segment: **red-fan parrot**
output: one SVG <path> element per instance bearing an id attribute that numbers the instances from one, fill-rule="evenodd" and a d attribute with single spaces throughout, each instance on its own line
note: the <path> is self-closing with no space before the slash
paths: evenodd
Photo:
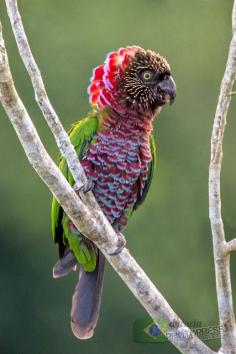
<path id="1" fill-rule="evenodd" d="M 116 231 L 121 233 L 132 214 L 144 201 L 150 187 L 156 162 L 156 148 L 152 132 L 154 119 L 160 112 L 162 107 L 167 103 L 172 103 L 176 96 L 176 86 L 171 74 L 171 69 L 166 59 L 156 52 L 149 50 L 145 50 L 138 46 L 129 46 L 108 54 L 104 63 L 94 69 L 88 91 L 91 106 L 91 110 L 85 118 L 73 124 L 68 134 L 71 141 L 77 153 L 87 177 L 89 183 L 84 187 L 84 192 L 91 190 L 103 212 Z M 74 335 L 80 339 L 92 338 L 97 322 L 100 308 L 105 260 L 104 256 L 94 244 L 82 235 L 70 220 L 54 197 L 52 207 L 52 227 L 53 237 L 59 248 L 59 260 L 53 268 L 53 277 L 61 277 L 80 266 L 79 279 L 72 301 L 71 320 L 71 325 Z M 61 157 L 59 164 L 60 170 L 73 187 L 74 180 L 67 166 L 65 159 Z"/>

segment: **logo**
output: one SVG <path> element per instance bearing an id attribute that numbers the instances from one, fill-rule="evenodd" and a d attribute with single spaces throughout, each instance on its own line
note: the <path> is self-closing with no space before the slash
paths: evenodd
<path id="1" fill-rule="evenodd" d="M 152 342 L 161 343 L 166 342 L 174 338 L 183 338 L 187 339 L 193 336 L 193 333 L 201 339 L 205 341 L 220 338 L 222 330 L 221 326 L 203 326 L 201 321 L 185 321 L 185 325 L 191 329 L 191 333 L 189 330 L 183 331 L 183 326 L 179 326 L 178 322 L 168 323 L 165 320 L 157 318 L 155 321 L 149 319 L 136 320 L 133 327 L 133 337 L 135 342 L 144 343 Z"/>

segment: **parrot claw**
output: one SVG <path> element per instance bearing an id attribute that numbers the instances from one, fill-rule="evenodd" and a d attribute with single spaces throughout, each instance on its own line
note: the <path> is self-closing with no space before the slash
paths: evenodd
<path id="1" fill-rule="evenodd" d="M 119 232 L 117 233 L 118 237 L 118 241 L 116 246 L 116 250 L 113 252 L 108 254 L 111 256 L 117 255 L 122 252 L 122 251 L 126 245 L 126 241 L 125 236 L 121 233 Z"/>
<path id="2" fill-rule="evenodd" d="M 87 182 L 83 184 L 80 188 L 75 188 L 75 191 L 79 193 L 81 193 L 81 192 L 85 194 L 88 193 L 88 192 L 93 190 L 94 186 L 94 182 L 90 180 L 87 181 Z"/>

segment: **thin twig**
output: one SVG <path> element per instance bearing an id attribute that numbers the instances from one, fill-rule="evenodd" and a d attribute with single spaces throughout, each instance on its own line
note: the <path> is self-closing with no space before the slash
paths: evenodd
<path id="1" fill-rule="evenodd" d="M 86 206 L 79 198 L 70 186 L 47 153 L 41 142 L 36 130 L 28 114 L 15 89 L 8 63 L 7 55 L 1 33 L 1 26 L 0 28 L 0 100 L 15 130 L 27 156 L 33 167 L 48 187 L 58 200 L 69 217 L 80 230 L 99 247 L 115 270 L 124 281 L 131 291 L 158 325 L 162 331 L 177 348 L 184 354 L 213 354 L 214 352 L 203 343 L 200 339 L 196 337 L 174 312 L 165 299 L 157 289 L 127 250 L 126 248 L 118 256 L 109 256 L 108 254 L 115 245 L 116 234 L 111 226 L 101 213 L 99 217 L 100 210 Z"/>
<path id="2" fill-rule="evenodd" d="M 226 68 L 221 85 L 220 93 L 215 115 L 211 140 L 211 160 L 209 170 L 209 213 L 212 232 L 215 264 L 216 282 L 217 297 L 221 330 L 221 338 L 222 350 L 226 353 L 236 353 L 236 334 L 235 319 L 233 305 L 231 282 L 230 275 L 230 258 L 229 253 L 225 252 L 226 246 L 224 227 L 221 212 L 220 177 L 223 153 L 222 147 L 227 114 L 231 98 L 231 93 L 235 79 L 236 65 L 236 0 L 233 7 L 232 22 L 233 26 L 233 35 L 230 46 Z"/>
<path id="3" fill-rule="evenodd" d="M 236 238 L 233 239 L 226 243 L 225 247 L 225 251 L 228 253 L 235 252 L 236 250 Z"/>

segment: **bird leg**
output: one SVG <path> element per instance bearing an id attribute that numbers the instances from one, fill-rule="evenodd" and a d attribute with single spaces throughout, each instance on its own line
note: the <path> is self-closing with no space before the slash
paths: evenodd
<path id="1" fill-rule="evenodd" d="M 117 232 L 118 240 L 116 246 L 116 250 L 113 252 L 108 254 L 111 256 L 117 255 L 122 252 L 122 251 L 124 248 L 126 244 L 126 240 L 124 235 L 120 232 Z"/>
<path id="2" fill-rule="evenodd" d="M 91 180 L 88 179 L 87 182 L 84 183 L 81 187 L 77 188 L 75 184 L 75 186 L 74 189 L 77 194 L 80 194 L 81 192 L 85 194 L 88 193 L 88 192 L 93 190 L 95 183 Z"/>

